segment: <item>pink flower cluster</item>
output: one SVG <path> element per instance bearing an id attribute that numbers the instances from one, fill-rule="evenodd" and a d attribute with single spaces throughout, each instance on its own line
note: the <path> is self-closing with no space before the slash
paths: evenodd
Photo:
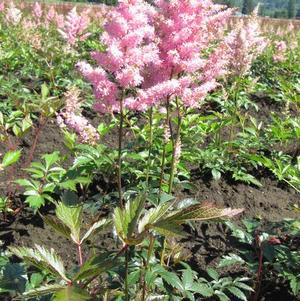
<path id="1" fill-rule="evenodd" d="M 81 115 L 81 109 L 80 107 L 81 103 L 79 98 L 80 92 L 77 88 L 73 87 L 65 94 L 66 101 L 64 110 L 57 115 L 57 122 L 61 128 L 67 127 L 73 130 L 78 136 L 81 143 L 86 143 L 91 145 L 96 144 L 97 140 L 99 140 L 99 135 L 94 127 L 90 124 L 86 118 Z"/>
<path id="2" fill-rule="evenodd" d="M 230 55 L 230 62 L 229 67 L 231 74 L 241 76 L 245 74 L 250 70 L 252 63 L 256 57 L 261 54 L 268 44 L 268 42 L 262 34 L 257 14 L 258 10 L 258 6 L 249 19 L 244 22 L 241 20 L 237 26 L 237 29 L 232 31 L 226 40 Z"/>
<path id="3" fill-rule="evenodd" d="M 283 62 L 285 60 L 286 54 L 288 48 L 286 42 L 284 41 L 276 41 L 274 47 L 275 52 L 273 56 L 273 60 L 277 62 Z"/>
<path id="4" fill-rule="evenodd" d="M 55 6 L 50 6 L 50 7 L 46 12 L 37 1 L 34 5 L 33 8 L 33 15 L 37 24 L 40 25 L 47 27 L 52 23 L 56 25 L 58 28 L 62 28 L 64 25 L 65 19 L 63 15 L 57 13 L 54 7 Z"/>
<path id="5" fill-rule="evenodd" d="M 30 29 L 40 27 L 44 27 L 48 28 L 52 23 L 56 26 L 59 32 L 69 45 L 74 46 L 78 41 L 82 41 L 86 39 L 90 34 L 87 30 L 90 23 L 90 19 L 89 15 L 91 11 L 88 9 L 85 10 L 80 14 L 77 13 L 76 6 L 65 16 L 60 14 L 56 11 L 54 6 L 51 6 L 47 9 L 43 9 L 39 2 L 36 2 L 31 6 L 32 10 L 32 15 L 23 19 L 23 24 L 22 24 L 27 31 L 28 27 L 26 25 L 30 24 Z M 5 16 L 8 24 L 13 24 L 15 25 L 21 22 L 22 16 L 22 12 L 20 8 L 15 6 L 13 2 L 11 2 L 9 7 L 5 8 L 5 3 L 0 1 L 0 11 L 6 10 L 6 14 Z"/>
<path id="6" fill-rule="evenodd" d="M 67 15 L 64 23 L 60 24 L 61 28 L 59 30 L 60 33 L 65 40 L 71 45 L 75 45 L 78 41 L 83 41 L 91 34 L 87 32 L 88 25 L 89 26 L 90 24 L 90 20 L 87 14 L 81 14 L 81 15 L 77 13 L 76 7 L 74 7 Z"/>
<path id="7" fill-rule="evenodd" d="M 42 17 L 43 13 L 43 11 L 41 5 L 37 2 L 36 1 L 33 7 L 33 14 L 38 20 Z"/>
<path id="8" fill-rule="evenodd" d="M 211 0 L 200 1 L 194 0 L 157 0 L 155 8 L 141 0 L 122 0 L 116 8 L 109 13 L 102 40 L 108 48 L 104 53 L 95 52 L 91 54 L 100 67 L 95 68 L 81 61 L 78 66 L 84 77 L 92 83 L 97 101 L 94 109 L 102 113 L 118 110 L 120 98 L 124 99 L 125 107 L 136 110 L 144 110 L 153 105 L 159 105 L 164 101 L 179 97 L 185 106 L 197 107 L 206 94 L 217 86 L 217 78 L 225 74 L 227 62 L 226 57 L 227 48 L 225 44 L 219 41 L 224 34 L 225 24 L 232 12 L 231 10 L 223 10 L 222 6 L 213 4 Z M 212 47 L 215 42 L 217 46 Z"/>
<path id="9" fill-rule="evenodd" d="M 225 58 L 226 50 L 223 43 L 219 43 L 207 56 L 206 52 L 212 47 L 212 44 L 224 34 L 224 25 L 232 13 L 232 10 L 222 10 L 222 6 L 214 5 L 212 1 L 180 0 L 169 1 L 163 0 L 156 1 L 158 8 L 158 13 L 155 22 L 155 30 L 158 40 L 159 60 L 146 69 L 146 81 L 144 87 L 138 91 L 137 97 L 127 99 L 128 106 L 133 109 L 140 110 L 144 110 L 146 107 L 159 104 L 167 99 L 170 100 L 175 97 L 179 97 L 184 105 L 190 107 L 197 107 L 205 97 L 209 91 L 213 90 L 217 85 L 217 78 L 225 74 L 227 62 Z"/>
<path id="10" fill-rule="evenodd" d="M 154 28 L 151 24 L 155 14 L 154 8 L 141 0 L 125 0 L 119 2 L 118 6 L 108 14 L 106 23 L 104 27 L 105 31 L 102 36 L 102 41 L 107 47 L 106 52 L 93 52 L 92 56 L 97 62 L 99 67 L 95 68 L 84 62 L 78 63 L 78 67 L 86 79 L 90 81 L 94 88 L 94 93 L 97 101 L 94 106 L 96 111 L 103 113 L 119 110 L 119 101 L 122 96 L 123 99 L 122 90 L 130 90 L 141 85 L 144 81 L 144 71 L 146 66 L 153 62 L 159 61 L 158 50 L 154 42 L 155 36 Z"/>

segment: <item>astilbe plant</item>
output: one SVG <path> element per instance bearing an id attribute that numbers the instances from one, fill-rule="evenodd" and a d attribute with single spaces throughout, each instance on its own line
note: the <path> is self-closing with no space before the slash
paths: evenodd
<path id="1" fill-rule="evenodd" d="M 90 24 L 90 20 L 88 16 L 85 14 L 78 14 L 75 6 L 67 15 L 63 25 L 61 23 L 62 27 L 59 30 L 59 31 L 64 39 L 70 44 L 68 45 L 74 46 L 79 41 L 84 41 L 90 34 L 87 30 Z"/>
<path id="2" fill-rule="evenodd" d="M 171 102 L 176 100 L 178 118 L 183 107 L 199 107 L 206 94 L 217 86 L 217 79 L 226 72 L 227 58 L 227 49 L 224 39 L 225 24 L 232 12 L 231 10 L 224 10 L 222 6 L 214 5 L 211 0 L 203 2 L 177 0 L 179 1 L 156 1 L 154 7 L 142 1 L 121 1 L 117 8 L 111 11 L 108 15 L 101 41 L 108 47 L 104 53 L 93 52 L 92 56 L 97 62 L 99 66 L 95 68 L 84 62 L 78 63 L 79 69 L 87 80 L 92 83 L 96 100 L 93 108 L 100 113 L 115 112 L 120 112 L 120 138 L 122 135 L 122 121 L 124 109 L 139 111 L 144 111 L 155 106 L 167 106 L 167 112 Z M 178 122 L 178 131 L 173 146 L 173 159 L 170 178 L 170 191 L 172 186 L 175 162 L 178 161 L 180 141 L 180 122 Z M 169 111 L 166 119 L 166 125 L 169 126 Z M 123 143 L 119 142 L 119 150 Z M 160 169 L 164 170 L 164 163 Z"/>
<path id="3" fill-rule="evenodd" d="M 41 5 L 37 2 L 36 1 L 33 7 L 33 14 L 38 20 L 42 17 L 43 13 L 43 11 Z"/>
<path id="4" fill-rule="evenodd" d="M 236 29 L 232 31 L 228 37 L 226 42 L 228 46 L 229 50 L 230 58 L 229 68 L 230 72 L 233 76 L 242 76 L 248 73 L 251 67 L 253 61 L 261 54 L 268 44 L 268 40 L 264 37 L 261 29 L 257 13 L 258 13 L 258 6 L 246 21 L 240 20 Z"/>
<path id="5" fill-rule="evenodd" d="M 135 93 L 137 88 L 142 84 L 144 80 L 143 73 L 147 65 L 158 60 L 158 50 L 155 41 L 155 31 L 152 24 L 156 11 L 152 6 L 140 0 L 130 0 L 126 1 L 121 1 L 117 7 L 108 14 L 106 23 L 104 26 L 105 31 L 100 39 L 107 47 L 106 51 L 102 53 L 93 51 L 92 56 L 97 62 L 99 66 L 95 68 L 85 62 L 79 62 L 78 67 L 86 79 L 92 83 L 96 100 L 94 107 L 96 111 L 102 113 L 115 112 L 119 112 L 120 116 L 119 138 L 118 147 L 118 175 L 117 175 L 119 198 L 120 203 L 122 203 L 121 171 L 122 143 L 124 111 L 126 104 L 123 99 L 130 94 Z"/>
<path id="6" fill-rule="evenodd" d="M 8 24 L 16 25 L 20 22 L 22 18 L 22 14 L 21 10 L 16 7 L 14 3 L 15 2 L 11 2 L 9 6 L 9 7 L 6 8 L 6 14 L 5 16 Z"/>
<path id="7" fill-rule="evenodd" d="M 288 48 L 286 42 L 284 41 L 276 41 L 274 44 L 274 48 L 275 52 L 273 56 L 273 60 L 277 62 L 281 62 L 285 60 L 285 56 Z"/>
<path id="8" fill-rule="evenodd" d="M 69 91 L 65 93 L 65 105 L 64 109 L 57 116 L 57 121 L 60 127 L 64 128 L 66 126 L 74 131 L 78 136 L 81 143 L 91 144 L 95 144 L 99 138 L 97 131 L 81 113 L 83 111 L 81 110 L 80 91 L 75 87 L 71 87 Z"/>

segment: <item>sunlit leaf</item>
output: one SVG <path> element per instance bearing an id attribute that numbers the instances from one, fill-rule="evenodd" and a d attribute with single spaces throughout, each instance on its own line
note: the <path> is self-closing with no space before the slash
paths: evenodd
<path id="1" fill-rule="evenodd" d="M 80 232 L 81 222 L 82 210 L 82 206 L 78 206 L 74 207 L 67 206 L 62 202 L 61 202 L 57 205 L 56 210 L 56 214 L 59 219 L 63 223 L 69 228 L 71 232 L 71 236 L 75 243 L 79 243 L 80 241 Z"/>
<path id="2" fill-rule="evenodd" d="M 70 282 L 65 273 L 64 265 L 61 259 L 55 252 L 53 249 L 48 250 L 43 247 L 36 244 L 35 249 L 23 247 L 9 247 L 9 250 L 17 256 L 30 263 L 40 269 L 49 271 L 52 274 L 59 276 L 67 282 Z"/>
<path id="3" fill-rule="evenodd" d="M 41 286 L 41 287 L 30 290 L 15 298 L 17 300 L 29 299 L 43 296 L 47 295 L 52 294 L 64 288 L 64 285 L 54 284 L 53 285 L 49 285 Z"/>
<path id="4" fill-rule="evenodd" d="M 113 217 L 115 227 L 119 237 L 124 241 L 128 243 L 132 237 L 138 221 L 144 208 L 146 197 L 143 195 L 136 197 L 133 201 L 128 201 L 123 209 L 118 207 L 115 209 Z"/>
<path id="5" fill-rule="evenodd" d="M 56 218 L 52 216 L 44 216 L 43 219 L 45 223 L 49 225 L 56 231 L 60 234 L 69 239 L 70 239 L 71 232 L 69 228 L 59 220 Z"/>
<path id="6" fill-rule="evenodd" d="M 4 155 L 1 166 L 6 167 L 7 167 L 17 162 L 19 159 L 21 155 L 21 151 L 19 150 L 15 151 L 9 151 Z"/>
<path id="7" fill-rule="evenodd" d="M 88 230 L 82 238 L 80 244 L 81 244 L 92 235 L 94 235 L 97 231 L 101 230 L 105 227 L 109 225 L 111 221 L 110 221 L 106 219 L 102 219 L 93 224 Z"/>
<path id="8" fill-rule="evenodd" d="M 87 301 L 92 300 L 91 297 L 85 290 L 78 287 L 70 286 L 71 287 L 66 287 L 56 292 L 52 300 L 50 301 Z"/>
<path id="9" fill-rule="evenodd" d="M 76 281 L 80 280 L 84 280 L 92 278 L 105 272 L 115 266 L 119 264 L 119 260 L 115 257 L 115 253 L 109 252 L 101 254 L 97 255 L 96 255 L 87 260 L 81 267 L 77 274 L 73 277 Z"/>

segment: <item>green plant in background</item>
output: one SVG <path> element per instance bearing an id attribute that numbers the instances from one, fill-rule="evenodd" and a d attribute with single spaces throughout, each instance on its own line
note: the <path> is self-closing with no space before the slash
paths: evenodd
<path id="1" fill-rule="evenodd" d="M 256 282 L 255 289 L 255 293 L 253 293 L 253 300 L 258 300 L 262 287 L 263 280 L 270 271 L 274 272 L 278 276 L 286 280 L 289 284 L 291 292 L 296 296 L 299 294 L 300 288 L 299 274 L 300 254 L 298 249 L 294 249 L 294 242 L 299 236 L 299 220 L 286 219 L 281 222 L 269 223 L 263 231 L 262 221 L 256 220 L 243 220 L 244 227 L 242 228 L 230 222 L 226 222 L 232 232 L 232 236 L 236 238 L 240 242 L 238 255 L 232 254 L 223 257 L 218 267 L 226 267 L 232 265 L 247 265 L 250 272 L 256 274 L 256 278 L 252 279 Z"/>
<path id="2" fill-rule="evenodd" d="M 65 172 L 65 170 L 57 165 L 58 161 L 61 160 L 58 152 L 54 152 L 54 153 L 43 156 L 44 164 L 37 162 L 32 162 L 30 167 L 25 169 L 30 175 L 30 179 L 19 179 L 14 182 L 24 187 L 25 189 L 24 195 L 27 195 L 25 202 L 27 202 L 30 206 L 36 210 L 40 208 L 47 201 L 54 201 L 51 195 L 54 191 L 60 178 L 62 177 Z"/>
<path id="3" fill-rule="evenodd" d="M 9 173 L 10 177 L 8 178 L 7 189 L 7 196 L 0 196 L 0 211 L 3 215 L 5 221 L 7 214 L 13 212 L 12 208 L 11 207 L 10 209 L 11 205 L 12 183 L 11 183 L 14 171 L 14 165 L 17 163 L 21 156 L 21 152 L 20 150 L 17 150 L 13 151 L 9 151 L 4 155 L 1 163 L 0 164 L 0 173 L 4 172 L 4 171 Z"/>

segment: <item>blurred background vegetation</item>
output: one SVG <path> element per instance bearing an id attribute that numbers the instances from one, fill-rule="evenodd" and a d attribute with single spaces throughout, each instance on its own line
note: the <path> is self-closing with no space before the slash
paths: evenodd
<path id="1" fill-rule="evenodd" d="M 237 7 L 238 9 L 237 14 L 242 14 L 246 15 L 251 13 L 254 8 L 257 4 L 260 4 L 260 15 L 264 16 L 268 16 L 274 18 L 289 18 L 293 19 L 295 18 L 300 19 L 300 0 L 215 0 L 215 2 L 226 5 L 230 7 Z M 100 3 L 104 3 L 108 5 L 116 5 L 118 0 L 65 0 L 68 2 L 79 2 Z M 61 2 L 59 1 L 47 0 L 47 2 Z M 148 0 L 148 2 L 152 2 L 152 0 Z"/>
<path id="2" fill-rule="evenodd" d="M 277 18 L 300 18 L 300 0 L 217 0 L 216 2 L 220 3 L 225 4 L 231 7 L 238 7 L 242 14 L 249 14 L 258 3 L 260 4 L 260 15 L 267 16 Z"/>

